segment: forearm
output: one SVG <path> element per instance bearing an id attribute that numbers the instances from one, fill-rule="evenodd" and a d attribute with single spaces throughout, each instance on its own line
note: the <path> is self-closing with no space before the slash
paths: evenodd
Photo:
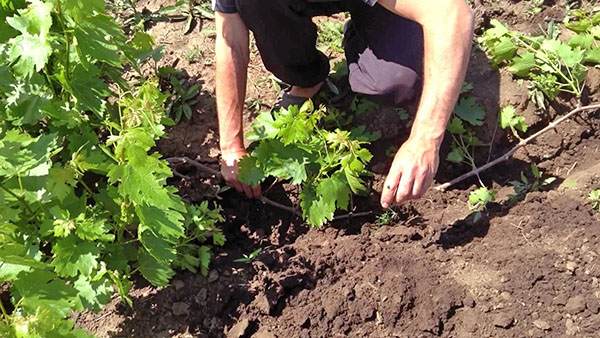
<path id="1" fill-rule="evenodd" d="M 226 25 L 222 23 L 223 18 L 217 18 L 216 57 L 216 96 L 220 138 L 220 148 L 223 153 L 233 153 L 244 149 L 243 126 L 242 115 L 246 93 L 247 71 L 249 54 L 248 41 L 248 33 L 245 27 L 241 27 L 236 18 L 227 20 L 234 20 L 235 25 Z"/>
<path id="2" fill-rule="evenodd" d="M 409 18 L 421 24 L 424 31 L 424 42 L 423 89 L 417 113 L 411 132 L 411 138 L 429 140 L 439 147 L 445 132 L 447 122 L 453 111 L 464 79 L 471 49 L 473 29 L 473 14 L 464 1 L 446 1 L 434 0 L 414 2 L 420 4 L 415 6 L 430 7 L 422 13 L 422 8 L 410 8 L 411 5 L 399 0 L 381 0 L 382 5 L 399 14 L 403 14 Z"/>

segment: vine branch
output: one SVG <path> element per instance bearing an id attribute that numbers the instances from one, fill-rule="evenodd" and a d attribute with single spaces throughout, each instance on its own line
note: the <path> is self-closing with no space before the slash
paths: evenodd
<path id="1" fill-rule="evenodd" d="M 561 123 L 569 119 L 580 112 L 600 109 L 600 104 L 595 105 L 581 106 L 574 109 L 565 115 L 553 121 L 549 125 L 525 139 L 521 139 L 519 143 L 503 155 L 496 159 L 486 164 L 481 167 L 475 168 L 469 172 L 454 179 L 449 182 L 439 185 L 433 189 L 442 191 L 473 176 L 478 175 L 482 172 L 498 164 L 508 160 L 516 151 L 530 143 L 537 138 L 555 127 Z"/>
<path id="2" fill-rule="evenodd" d="M 215 177 L 222 181 L 223 178 L 220 172 L 210 167 L 188 157 L 174 157 L 166 158 L 165 160 L 173 165 L 182 164 L 189 164 L 205 172 L 209 173 Z M 281 204 L 270 199 L 264 196 L 263 196 L 258 200 L 263 203 L 274 207 L 294 214 L 297 216 L 302 217 L 302 213 L 298 210 L 292 207 Z M 347 214 L 334 217 L 333 220 L 339 220 L 346 219 L 354 217 L 363 217 L 368 216 L 372 214 L 372 212 L 367 212 L 355 213 L 351 212 Z"/>

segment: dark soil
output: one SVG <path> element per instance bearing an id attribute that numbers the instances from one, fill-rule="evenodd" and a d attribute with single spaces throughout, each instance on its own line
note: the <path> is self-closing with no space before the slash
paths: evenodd
<path id="1" fill-rule="evenodd" d="M 593 212 L 586 196 L 591 188 L 600 188 L 600 115 L 581 115 L 547 134 L 503 164 L 482 175 L 484 182 L 498 189 L 498 201 L 476 222 L 465 201 L 475 182 L 471 179 L 446 192 L 429 191 L 424 198 L 396 208 L 397 217 L 391 225 L 377 226 L 374 217 L 340 221 L 321 229 L 310 229 L 291 214 L 241 197 L 231 192 L 223 193 L 221 202 L 227 219 L 223 226 L 229 242 L 216 250 L 209 276 L 181 272 L 167 289 L 155 289 L 140 279 L 132 290 L 133 309 L 116 299 L 100 314 L 84 313 L 77 315 L 77 325 L 101 337 L 436 337 L 600 337 L 600 215 Z M 213 39 L 200 31 L 214 28 L 209 20 L 188 35 L 183 35 L 183 23 L 158 23 L 151 29 L 158 43 L 168 46 L 163 64 L 175 64 L 189 74 L 189 82 L 200 81 L 203 95 L 192 119 L 171 128 L 168 138 L 159 145 L 165 156 L 192 156 L 218 169 L 217 124 L 214 100 Z M 553 106 L 547 115 L 538 115 L 527 97 L 527 89 L 508 74 L 491 68 L 484 52 L 474 50 L 467 78 L 474 86 L 472 96 L 487 109 L 488 117 L 481 139 L 492 140 L 492 159 L 502 154 L 515 144 L 505 133 L 493 133 L 498 109 L 510 103 L 523 113 L 534 131 L 539 129 L 574 105 L 566 99 Z M 475 1 L 478 33 L 495 17 L 515 29 L 536 34 L 551 20 L 561 21 L 564 14 L 564 3 L 549 1 L 540 13 L 529 14 L 530 1 Z M 355 199 L 359 211 L 370 210 L 379 215 L 378 194 L 390 161 L 382 151 L 401 142 L 408 129 L 386 130 L 391 125 L 405 125 L 394 111 L 384 109 L 365 117 L 370 130 L 381 130 L 385 137 L 374 144 L 372 195 Z M 531 192 L 519 201 L 509 201 L 510 184 L 535 161 L 546 174 L 559 178 L 542 192 Z M 182 194 L 191 203 L 214 197 L 214 190 L 206 174 L 184 167 L 191 180 L 172 179 Z M 260 100 L 266 108 L 276 97 L 259 58 L 254 49 L 250 70 L 249 100 Z M 442 183 L 468 170 L 443 161 L 437 179 Z M 275 186 L 267 197 L 287 205 L 295 192 L 288 187 Z M 598 88 L 600 71 L 590 70 L 588 101 L 599 102 Z M 205 58 L 199 63 L 189 63 L 183 55 L 194 46 L 200 46 Z M 235 259 L 262 247 L 257 259 L 249 263 L 234 263 Z M 174 1 L 139 1 L 140 8 L 156 9 L 162 4 Z M 248 109 L 245 116 L 248 127 L 256 111 Z M 484 163 L 489 149 L 481 153 Z"/>

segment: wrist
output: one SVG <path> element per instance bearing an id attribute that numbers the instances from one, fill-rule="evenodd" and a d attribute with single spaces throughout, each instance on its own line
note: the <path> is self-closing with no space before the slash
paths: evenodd
<path id="1" fill-rule="evenodd" d="M 409 140 L 437 149 L 441 147 L 445 132 L 445 129 L 443 130 L 421 129 L 416 126 L 414 126 L 409 137 Z"/>
<path id="2" fill-rule="evenodd" d="M 229 157 L 238 157 L 247 154 L 247 151 L 243 145 L 229 145 L 227 146 L 221 146 L 220 148 L 221 152 L 221 156 L 224 158 Z"/>

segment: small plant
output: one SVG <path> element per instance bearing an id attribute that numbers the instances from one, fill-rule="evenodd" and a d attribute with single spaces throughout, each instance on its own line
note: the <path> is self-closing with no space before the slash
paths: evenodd
<path id="1" fill-rule="evenodd" d="M 323 129 L 320 124 L 324 114 L 323 108 L 315 110 L 310 100 L 300 107 L 294 106 L 273 113 L 265 112 L 259 115 L 247 136 L 249 141 L 260 141 L 251 154 L 240 161 L 239 177 L 241 181 L 254 187 L 270 176 L 290 181 L 291 184 L 299 185 L 303 188 L 299 198 L 303 218 L 312 226 L 318 227 L 333 219 L 336 209 L 348 210 L 351 195 L 366 191 L 361 175 L 368 173 L 366 166 L 373 156 L 363 146 L 369 143 L 355 138 L 350 132 L 337 129 L 331 131 Z"/>
<path id="2" fill-rule="evenodd" d="M 583 83 L 587 69 L 582 63 L 596 61 L 589 57 L 589 52 L 582 43 L 564 43 L 556 38 L 556 30 L 553 24 L 549 25 L 549 30 L 544 36 L 530 37 L 510 30 L 497 20 L 492 20 L 491 23 L 493 27 L 485 32 L 478 41 L 492 58 L 492 65 L 497 66 L 507 65 L 509 72 L 516 76 L 530 80 L 530 96 L 539 108 L 546 109 L 545 99 L 552 102 L 560 92 L 570 93 L 580 99 L 583 88 Z"/>
<path id="3" fill-rule="evenodd" d="M 463 85 L 461 97 L 455 108 L 454 112 L 448 124 L 447 129 L 452 138 L 451 150 L 446 159 L 451 162 L 458 164 L 463 163 L 468 165 L 473 168 L 475 167 L 474 148 L 484 145 L 476 136 L 472 128 L 482 126 L 486 112 L 474 99 L 465 95 L 472 89 L 472 85 L 468 84 Z"/>
<path id="4" fill-rule="evenodd" d="M 509 183 L 514 187 L 515 194 L 508 196 L 512 199 L 522 198 L 525 194 L 529 192 L 538 191 L 542 188 L 554 182 L 557 179 L 554 177 L 548 177 L 543 180 L 543 172 L 539 170 L 539 169 L 535 163 L 532 163 L 531 166 L 532 180 L 528 179 L 525 174 L 521 171 L 521 180 L 519 181 L 514 180 Z"/>
<path id="5" fill-rule="evenodd" d="M 193 112 L 192 107 L 198 103 L 197 97 L 199 96 L 200 90 L 199 84 L 194 84 L 186 88 L 184 80 L 179 78 L 183 76 L 183 73 L 169 66 L 159 68 L 158 73 L 160 78 L 169 84 L 172 95 L 166 105 L 167 114 L 171 115 L 174 119 L 175 123 L 179 122 L 184 115 L 188 120 L 192 118 Z"/>
<path id="6" fill-rule="evenodd" d="M 501 109 L 499 115 L 499 126 L 503 129 L 510 129 L 512 133 L 515 137 L 520 138 L 518 131 L 523 132 L 523 133 L 527 132 L 528 127 L 523 116 L 517 115 L 514 106 L 510 105 Z"/>
<path id="7" fill-rule="evenodd" d="M 343 44 L 343 30 L 344 22 L 326 21 L 319 24 L 318 29 L 318 45 L 321 50 L 326 51 L 330 50 L 337 53 L 344 53 Z"/>
<path id="8" fill-rule="evenodd" d="M 596 189 L 589 192 L 588 199 L 591 201 L 592 205 L 592 209 L 593 209 L 598 212 L 600 212 L 600 189 Z"/>
<path id="9" fill-rule="evenodd" d="M 375 225 L 378 226 L 387 226 L 395 223 L 399 221 L 400 219 L 400 214 L 397 212 L 392 208 L 387 208 L 384 212 L 376 217 Z"/>
<path id="10" fill-rule="evenodd" d="M 248 263 L 252 261 L 262 252 L 262 248 L 260 248 L 254 251 L 249 254 L 243 254 L 243 257 L 238 259 L 235 259 L 234 262 L 239 263 Z"/>
<path id="11" fill-rule="evenodd" d="M 483 216 L 482 213 L 486 208 L 488 204 L 494 202 L 497 194 L 497 190 L 491 190 L 486 187 L 481 187 L 469 193 L 468 201 L 470 210 L 476 212 L 474 216 L 474 222 L 477 222 Z"/>
<path id="12" fill-rule="evenodd" d="M 204 55 L 202 49 L 198 46 L 194 46 L 192 47 L 186 51 L 184 55 L 188 63 L 192 64 L 197 63 L 203 59 Z"/>

